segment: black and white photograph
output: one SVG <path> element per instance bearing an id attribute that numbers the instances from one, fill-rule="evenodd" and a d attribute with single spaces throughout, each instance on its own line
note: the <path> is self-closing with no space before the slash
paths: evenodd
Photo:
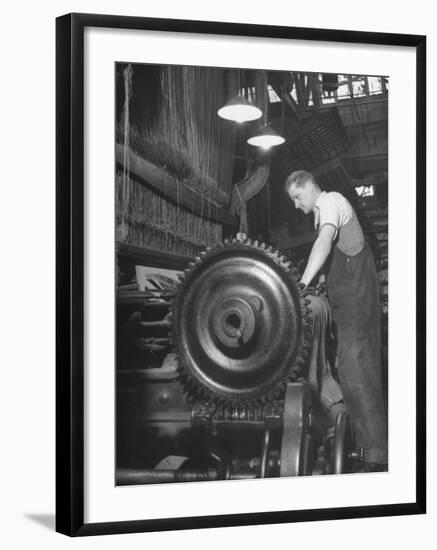
<path id="1" fill-rule="evenodd" d="M 288 548 L 349 550 L 429 548 L 437 537 L 436 433 L 437 348 L 434 344 L 437 265 L 432 232 L 437 177 L 436 73 L 437 29 L 429 1 L 419 0 L 406 11 L 393 1 L 281 2 L 105 1 L 60 0 L 56 3 L 8 2 L 3 9 L 2 164 L 2 420 L 2 546 L 8 550 L 35 548 L 50 550 L 120 549 L 201 550 Z"/>
<path id="2" fill-rule="evenodd" d="M 323 73 L 277 70 L 154 64 L 125 61 L 114 63 L 115 111 L 114 145 L 115 247 L 115 486 L 345 474 L 383 476 L 390 471 L 388 419 L 390 378 L 388 374 L 389 252 L 388 215 L 389 199 L 388 119 L 391 81 L 388 75 Z"/>

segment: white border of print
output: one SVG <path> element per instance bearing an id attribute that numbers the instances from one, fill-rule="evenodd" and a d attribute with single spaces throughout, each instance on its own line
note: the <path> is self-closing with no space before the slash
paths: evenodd
<path id="1" fill-rule="evenodd" d="M 237 37 L 89 28 L 85 32 L 85 367 L 85 523 L 289 510 L 415 502 L 415 360 L 415 307 L 416 200 L 415 196 L 416 96 L 416 51 L 410 48 Z M 389 117 L 389 236 L 390 242 L 389 275 L 389 473 L 358 475 L 291 478 L 127 487 L 115 487 L 114 482 L 114 341 L 114 306 L 114 64 L 118 61 L 191 65 L 264 68 L 268 69 L 382 75 L 390 76 Z"/>

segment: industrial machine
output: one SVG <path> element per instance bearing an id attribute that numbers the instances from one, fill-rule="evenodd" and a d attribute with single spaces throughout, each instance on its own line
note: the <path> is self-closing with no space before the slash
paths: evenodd
<path id="1" fill-rule="evenodd" d="M 184 272 L 177 290 L 147 301 L 143 298 L 120 300 L 118 307 L 117 485 L 227 479 L 238 479 L 340 473 L 352 471 L 363 457 L 359 451 L 354 451 L 352 434 L 347 413 L 341 413 L 334 423 L 330 422 L 306 381 L 307 359 L 311 344 L 312 320 L 305 293 L 298 285 L 298 273 L 290 261 L 267 245 L 251 240 L 224 242 L 202 252 Z"/>

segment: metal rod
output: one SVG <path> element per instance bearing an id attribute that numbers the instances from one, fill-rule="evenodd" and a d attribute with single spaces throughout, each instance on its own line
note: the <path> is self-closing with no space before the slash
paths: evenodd
<path id="1" fill-rule="evenodd" d="M 185 482 L 194 481 L 209 481 L 218 479 L 218 470 L 210 468 L 206 470 L 176 470 L 134 469 L 122 468 L 117 470 L 116 475 L 116 485 L 123 485 L 147 484 L 158 483 Z"/>
<path id="2" fill-rule="evenodd" d="M 163 483 L 200 481 L 213 481 L 219 479 L 218 470 L 210 467 L 206 470 L 174 470 L 136 469 L 122 468 L 117 470 L 116 475 L 116 485 L 120 486 Z M 229 479 L 256 479 L 256 474 L 250 471 L 242 471 L 231 473 Z"/>
<path id="3" fill-rule="evenodd" d="M 264 478 L 266 475 L 266 471 L 268 455 L 270 443 L 270 430 L 266 429 L 264 433 L 264 438 L 263 438 L 261 454 L 260 469 L 260 478 Z"/>
<path id="4" fill-rule="evenodd" d="M 386 94 L 384 97 L 379 98 L 372 100 L 360 101 L 361 98 L 357 97 L 358 98 L 350 98 L 347 96 L 336 101 L 320 105 L 321 109 L 325 108 L 329 108 L 330 106 L 335 105 L 339 108 L 344 107 L 352 107 L 352 100 L 358 106 L 371 104 L 378 103 L 387 103 L 388 99 Z M 312 112 L 314 108 L 300 108 L 300 112 Z M 382 94 L 375 94 L 375 96 L 368 96 L 370 97 L 374 97 L 378 95 L 384 95 Z"/>

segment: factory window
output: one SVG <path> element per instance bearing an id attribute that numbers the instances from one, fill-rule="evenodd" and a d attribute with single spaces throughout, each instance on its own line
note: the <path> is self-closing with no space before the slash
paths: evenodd
<path id="1" fill-rule="evenodd" d="M 381 77 L 368 77 L 368 82 L 369 94 L 372 95 L 382 93 L 382 86 Z"/>
<path id="2" fill-rule="evenodd" d="M 269 102 L 272 103 L 276 103 L 281 101 L 280 97 L 277 94 L 270 84 L 268 87 L 269 98 Z"/>
<path id="3" fill-rule="evenodd" d="M 352 85 L 353 87 L 353 96 L 356 97 L 362 97 L 366 95 L 366 77 L 353 77 Z"/>
<path id="4" fill-rule="evenodd" d="M 337 92 L 338 99 L 343 99 L 350 98 L 350 88 L 348 82 L 349 81 L 351 77 L 348 75 L 339 75 L 338 79 L 339 83 L 339 86 Z"/>
<path id="5" fill-rule="evenodd" d="M 368 186 L 360 186 L 355 188 L 357 193 L 359 197 L 365 197 L 374 196 L 374 188 L 373 184 Z"/>

